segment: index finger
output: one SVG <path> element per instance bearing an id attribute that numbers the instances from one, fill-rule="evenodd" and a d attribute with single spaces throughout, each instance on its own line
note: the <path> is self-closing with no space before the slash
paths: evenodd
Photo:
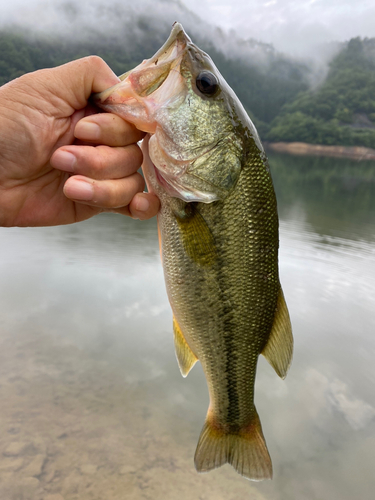
<path id="1" fill-rule="evenodd" d="M 81 119 L 75 126 L 74 134 L 77 139 L 95 144 L 102 144 L 115 147 L 123 147 L 140 141 L 146 134 L 140 131 L 133 125 L 114 114 L 110 113 L 101 113 L 99 114 L 91 115 Z"/>

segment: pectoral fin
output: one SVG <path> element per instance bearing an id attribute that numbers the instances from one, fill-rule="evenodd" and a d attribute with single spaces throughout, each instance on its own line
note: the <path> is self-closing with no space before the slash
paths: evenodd
<path id="1" fill-rule="evenodd" d="M 184 247 L 186 252 L 193 261 L 202 266 L 209 266 L 213 265 L 217 257 L 217 253 L 214 239 L 212 233 L 205 220 L 194 205 L 195 204 L 185 204 L 184 209 L 179 211 L 180 212 L 175 211 L 176 218 L 181 234 Z"/>
<path id="2" fill-rule="evenodd" d="M 293 340 L 291 323 L 287 307 L 282 290 L 281 288 L 280 288 L 274 320 L 270 336 L 268 341 L 262 352 L 264 356 L 274 369 L 279 376 L 284 379 L 290 366 L 293 352 Z"/>
<path id="3" fill-rule="evenodd" d="M 197 361 L 198 359 L 191 350 L 187 343 L 177 322 L 173 317 L 173 326 L 175 346 L 176 355 L 181 373 L 183 377 L 186 377 Z"/>

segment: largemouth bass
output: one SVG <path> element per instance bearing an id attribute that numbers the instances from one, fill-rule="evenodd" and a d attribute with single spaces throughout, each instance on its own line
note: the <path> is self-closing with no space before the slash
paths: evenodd
<path id="1" fill-rule="evenodd" d="M 155 55 L 121 77 L 121 83 L 95 96 L 95 101 L 102 109 L 118 114 L 148 134 L 142 144 L 144 158 L 143 169 L 149 190 L 156 193 L 161 201 L 158 225 L 167 292 L 173 312 L 173 325 L 176 353 L 182 375 L 186 376 L 197 361 L 201 362 L 208 383 L 210 403 L 206 420 L 198 442 L 195 458 L 196 469 L 201 473 L 229 463 L 242 475 L 254 481 L 272 477 L 272 465 L 254 402 L 254 386 L 258 356 L 262 353 L 281 377 L 285 377 L 292 358 L 293 341 L 289 316 L 279 280 L 278 265 L 278 219 L 275 195 L 266 156 L 255 128 L 234 92 L 225 81 L 208 55 L 192 43 L 180 24 L 176 23 L 167 42 Z"/>

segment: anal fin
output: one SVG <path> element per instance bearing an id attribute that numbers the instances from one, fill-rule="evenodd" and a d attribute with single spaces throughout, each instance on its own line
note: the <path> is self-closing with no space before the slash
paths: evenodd
<path id="1" fill-rule="evenodd" d="M 293 352 L 293 340 L 291 323 L 287 307 L 281 287 L 280 288 L 275 315 L 273 324 L 269 339 L 266 345 L 263 349 L 262 353 L 267 360 L 275 370 L 280 377 L 284 379 L 291 364 Z"/>
<path id="2" fill-rule="evenodd" d="M 198 359 L 194 354 L 188 345 L 178 324 L 175 318 L 173 318 L 173 327 L 174 335 L 175 349 L 176 355 L 181 373 L 183 377 L 186 377 L 197 361 Z"/>

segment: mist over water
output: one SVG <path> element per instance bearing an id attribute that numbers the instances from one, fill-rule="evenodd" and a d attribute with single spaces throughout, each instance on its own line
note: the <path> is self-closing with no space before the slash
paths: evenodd
<path id="1" fill-rule="evenodd" d="M 292 320 L 296 349 L 291 369 L 285 381 L 279 379 L 267 362 L 260 358 L 256 384 L 256 403 L 274 466 L 274 481 L 251 484 L 227 466 L 199 476 L 193 466 L 194 451 L 208 405 L 208 393 L 199 362 L 186 379 L 181 378 L 174 353 L 171 312 L 166 296 L 159 253 L 155 220 L 142 222 L 115 215 L 102 215 L 80 224 L 53 228 L 1 228 L 0 233 L 0 401 L 0 498 L 8 500 L 62 499 L 67 500 L 167 500 L 201 498 L 208 500 L 283 500 L 291 497 L 300 500 L 371 500 L 375 486 L 373 467 L 375 459 L 374 337 L 375 255 L 375 164 L 342 160 L 269 155 L 278 201 L 280 216 L 280 265 L 281 279 Z"/>

